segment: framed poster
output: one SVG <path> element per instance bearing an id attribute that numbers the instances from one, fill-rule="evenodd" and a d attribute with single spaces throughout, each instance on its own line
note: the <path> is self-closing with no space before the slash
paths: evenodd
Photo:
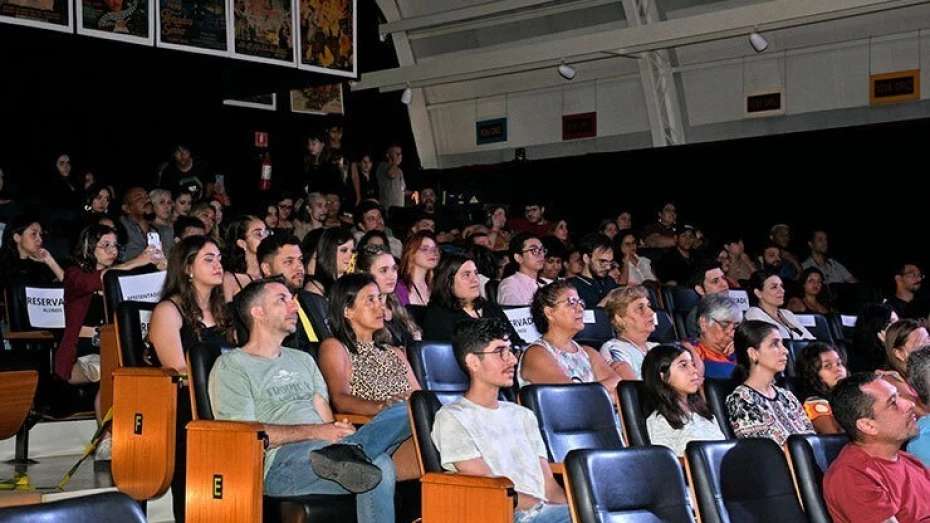
<path id="1" fill-rule="evenodd" d="M 0 0 L 0 23 L 6 23 L 33 27 L 63 32 L 74 33 L 73 6 L 71 0 Z"/>
<path id="2" fill-rule="evenodd" d="M 233 9 L 230 15 L 230 24 L 233 28 L 232 49 L 233 56 L 241 59 L 272 64 L 293 66 L 295 62 L 293 30 L 293 12 L 291 0 L 232 0 Z"/>
<path id="3" fill-rule="evenodd" d="M 290 91 L 291 97 L 291 111 L 297 113 L 320 115 L 335 114 L 344 114 L 342 84 L 329 84 L 327 85 L 319 85 L 297 90 Z"/>
<path id="4" fill-rule="evenodd" d="M 224 99 L 223 102 L 224 105 L 258 109 L 271 111 L 275 111 L 277 107 L 276 102 L 276 96 L 275 92 L 270 94 L 264 94 L 234 98 Z"/>
<path id="5" fill-rule="evenodd" d="M 76 0 L 77 12 L 77 30 L 79 34 L 139 44 L 150 45 L 154 42 L 154 11 L 152 7 L 152 0 Z"/>
<path id="6" fill-rule="evenodd" d="M 357 9 L 356 0 L 297 0 L 299 27 L 297 42 L 300 51 L 298 65 L 302 69 L 341 76 L 357 77 L 356 51 L 357 47 Z"/>
<path id="7" fill-rule="evenodd" d="M 226 0 L 152 0 L 158 2 L 156 30 L 156 47 L 221 56 L 229 56 L 228 12 Z"/>

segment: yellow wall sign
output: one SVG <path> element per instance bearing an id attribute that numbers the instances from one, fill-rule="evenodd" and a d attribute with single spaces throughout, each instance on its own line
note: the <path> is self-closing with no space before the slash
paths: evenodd
<path id="1" fill-rule="evenodd" d="M 870 104 L 891 103 L 920 99 L 920 69 L 890 73 L 870 75 Z"/>

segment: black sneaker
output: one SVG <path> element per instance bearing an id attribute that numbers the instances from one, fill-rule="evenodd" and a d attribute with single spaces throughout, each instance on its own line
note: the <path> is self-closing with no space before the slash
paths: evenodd
<path id="1" fill-rule="evenodd" d="M 329 480 L 334 481 L 348 491 L 356 494 L 370 491 L 380 483 L 382 478 L 381 470 L 371 462 L 359 446 L 346 444 L 334 444 L 311 452 L 310 459 L 311 467 L 318 477 Z"/>

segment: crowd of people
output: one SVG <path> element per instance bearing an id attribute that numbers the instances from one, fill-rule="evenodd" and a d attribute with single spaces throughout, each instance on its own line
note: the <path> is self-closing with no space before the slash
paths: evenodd
<path id="1" fill-rule="evenodd" d="M 838 522 L 855 520 L 855 507 L 865 499 L 876 519 L 915 520 L 929 515 L 930 422 L 924 417 L 930 394 L 930 339 L 924 324 L 928 312 L 919 292 L 924 275 L 916 264 L 907 261 L 893 277 L 896 292 L 859 310 L 850 345 L 817 342 L 797 314 L 839 315 L 830 286 L 858 281 L 829 251 L 827 231 L 812 230 L 807 259 L 792 251 L 790 227 L 773 225 L 763 251 L 753 259 L 740 237 L 714 242 L 698 228 L 679 223 L 674 203 L 663 204 L 654 222 L 636 230 L 629 211 L 603 220 L 593 232 L 575 236 L 568 221 L 547 218 L 545 202 L 529 201 L 521 208 L 491 204 L 483 217 L 469 220 L 438 201 L 434 187 L 419 187 L 414 201 L 403 176 L 401 147 L 389 146 L 380 164 L 367 154 L 349 163 L 340 151 L 341 128 L 309 137 L 303 185 L 268 202 L 233 201 L 221 180 L 183 144 L 175 148 L 155 187 L 129 186 L 121 195 L 90 173 L 72 177 L 68 154 L 56 158 L 57 185 L 50 187 L 50 211 L 39 218 L 5 191 L 0 171 L 0 215 L 4 224 L 0 257 L 1 282 L 62 283 L 67 327 L 54 353 L 56 378 L 72 384 L 100 381 L 99 328 L 104 321 L 102 276 L 108 271 L 139 268 L 166 271 L 165 283 L 149 327 L 150 364 L 186 372 L 186 353 L 204 344 L 235 348 L 219 358 L 209 380 L 216 418 L 262 422 L 269 437 L 265 459 L 265 491 L 276 496 L 354 492 L 359 521 L 391 521 L 394 485 L 416 469 L 399 449 L 411 443 L 405 400 L 420 387 L 406 353 L 419 340 L 449 342 L 471 381 L 467 394 L 438 413 L 433 435 L 445 468 L 467 474 L 508 476 L 517 488 L 516 522 L 569 521 L 565 493 L 553 478 L 535 418 L 529 410 L 498 400 L 498 390 L 515 385 L 599 382 L 612 392 L 620 380 L 643 380 L 648 430 L 653 441 L 682 455 L 689 441 L 725 438 L 700 390 L 705 379 L 727 377 L 739 383 L 726 400 L 727 422 L 738 438 L 769 438 L 781 444 L 793 433 L 846 433 L 852 442 L 826 475 L 825 490 L 831 513 Z M 693 288 L 699 299 L 674 345 L 649 341 L 656 327 L 649 291 L 666 286 Z M 177 459 L 173 484 L 176 520 L 183 521 L 186 450 L 183 426 L 192 417 L 186 388 L 178 401 Z M 615 336 L 597 348 L 578 343 L 586 309 L 604 307 Z M 790 360 L 785 340 L 810 341 L 797 355 L 798 396 L 779 382 Z M 521 339 L 504 308 L 528 307 L 539 339 Z M 744 288 L 753 305 L 744 313 L 728 292 Z M 371 416 L 373 420 L 359 429 L 339 417 L 342 413 Z"/>

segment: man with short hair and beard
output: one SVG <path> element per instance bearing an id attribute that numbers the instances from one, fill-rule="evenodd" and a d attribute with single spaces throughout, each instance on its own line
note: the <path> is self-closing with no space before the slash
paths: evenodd
<path id="1" fill-rule="evenodd" d="M 514 522 L 567 523 L 571 521 L 565 492 L 554 479 L 535 415 L 528 408 L 498 400 L 500 388 L 512 386 L 517 360 L 509 341 L 507 325 L 496 319 L 467 319 L 456 324 L 452 340 L 453 349 L 457 362 L 470 378 L 469 387 L 463 398 L 442 407 L 436 415 L 431 438 L 439 451 L 442 468 L 458 473 L 480 476 L 504 476 L 512 481 L 517 495 Z"/>
<path id="2" fill-rule="evenodd" d="M 331 335 L 326 318 L 327 303 L 326 298 L 303 290 L 305 271 L 305 266 L 299 240 L 291 234 L 269 235 L 260 243 L 256 253 L 262 275 L 266 277 L 282 277 L 284 282 L 298 306 L 297 312 L 299 320 L 296 332 L 286 338 L 282 344 L 286 347 L 294 348 L 307 352 L 313 352 L 314 344 Z"/>
<path id="3" fill-rule="evenodd" d="M 126 241 L 124 249 L 121 253 L 121 259 L 130 260 L 140 255 L 148 245 L 147 234 L 152 228 L 146 216 L 153 214 L 153 207 L 147 191 L 143 188 L 138 186 L 128 189 L 124 195 L 121 208 L 124 215 L 119 218 L 119 223 L 124 229 L 126 233 Z"/>
<path id="4" fill-rule="evenodd" d="M 584 266 L 582 273 L 567 280 L 577 289 L 579 297 L 585 301 L 587 307 L 603 307 L 608 293 L 618 286 L 613 278 L 607 276 L 614 262 L 614 255 L 611 240 L 605 235 L 598 233 L 592 233 L 585 236 L 580 243 L 579 248 Z"/>

